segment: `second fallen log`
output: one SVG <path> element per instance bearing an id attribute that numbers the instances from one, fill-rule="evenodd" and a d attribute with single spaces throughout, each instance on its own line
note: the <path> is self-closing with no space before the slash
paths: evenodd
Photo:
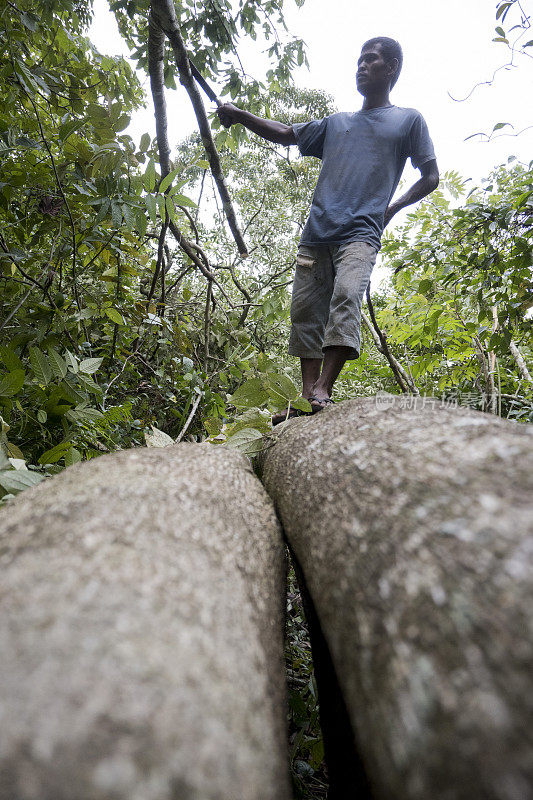
<path id="1" fill-rule="evenodd" d="M 299 563 L 331 660 L 374 797 L 392 800 L 529 800 L 533 797 L 533 627 L 533 429 L 463 409 L 446 408 L 425 398 L 384 397 L 348 401 L 308 419 L 294 420 L 274 435 L 273 444 L 261 457 L 263 482 L 276 504 L 290 544 Z M 337 785 L 335 797 L 353 796 Z"/>

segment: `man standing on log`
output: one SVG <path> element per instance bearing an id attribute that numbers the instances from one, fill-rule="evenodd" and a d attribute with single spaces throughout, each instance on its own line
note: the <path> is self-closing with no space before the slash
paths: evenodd
<path id="1" fill-rule="evenodd" d="M 422 199 L 438 186 L 439 174 L 432 144 L 425 121 L 417 110 L 391 105 L 389 95 L 401 72 L 403 56 L 399 43 L 387 37 L 375 37 L 364 44 L 358 62 L 356 78 L 357 90 L 365 97 L 360 111 L 336 113 L 323 119 L 290 125 L 258 117 L 229 103 L 219 106 L 218 115 L 225 128 L 239 122 L 266 140 L 287 146 L 297 144 L 302 155 L 320 158 L 323 163 L 313 198 L 310 214 L 302 235 L 297 255 L 291 307 L 289 354 L 300 357 L 304 397 L 310 401 L 314 413 L 330 403 L 334 383 L 346 361 L 359 357 L 362 300 L 380 247 L 383 229 L 399 210 Z M 391 203 L 408 156 L 422 177 L 400 198 Z M 286 411 L 272 417 L 274 425 L 288 416 Z"/>

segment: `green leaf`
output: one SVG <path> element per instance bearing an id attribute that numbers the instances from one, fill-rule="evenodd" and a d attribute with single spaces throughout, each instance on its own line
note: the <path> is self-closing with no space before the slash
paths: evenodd
<path id="1" fill-rule="evenodd" d="M 153 223 L 156 224 L 157 218 L 157 214 L 156 201 L 154 195 L 148 194 L 145 198 L 145 202 L 150 217 Z"/>
<path id="2" fill-rule="evenodd" d="M 172 198 L 169 196 L 165 196 L 165 202 L 166 210 L 171 221 L 176 222 L 176 210 Z"/>
<path id="3" fill-rule="evenodd" d="M 80 408 L 70 409 L 66 414 L 67 418 L 74 422 L 81 423 L 92 423 L 100 421 L 104 418 L 102 413 L 97 409 L 84 407 Z"/>
<path id="4" fill-rule="evenodd" d="M 158 429 L 153 424 L 151 427 L 151 432 L 146 432 L 144 434 L 147 447 L 165 447 L 174 444 L 174 439 L 164 432 Z"/>
<path id="5" fill-rule="evenodd" d="M 508 122 L 499 122 L 494 125 L 492 133 L 503 128 L 506 126 L 509 126 L 514 127 Z"/>
<path id="6" fill-rule="evenodd" d="M 121 325 L 125 325 L 124 320 L 122 316 L 119 311 L 114 308 L 105 308 L 105 313 L 109 319 L 115 323 Z M 79 368 L 81 369 L 81 364 Z"/>
<path id="7" fill-rule="evenodd" d="M 231 133 L 229 133 L 225 141 L 225 145 L 232 153 L 236 153 L 237 149 L 237 144 Z"/>
<path id="8" fill-rule="evenodd" d="M 120 204 L 113 202 L 111 204 L 111 215 L 113 223 L 115 227 L 120 228 L 122 224 L 122 208 Z"/>
<path id="9" fill-rule="evenodd" d="M 312 409 L 311 403 L 305 398 L 301 397 L 291 402 L 291 406 L 296 409 L 301 411 L 311 413 Z"/>
<path id="10" fill-rule="evenodd" d="M 122 203 L 122 213 L 124 217 L 126 223 L 126 227 L 129 232 L 133 231 L 135 226 L 135 221 L 132 207 L 126 203 Z"/>
<path id="11" fill-rule="evenodd" d="M 300 392 L 291 379 L 287 375 L 272 373 L 266 375 L 265 384 L 268 392 L 269 398 L 276 406 L 283 407 L 289 401 L 295 400 L 300 396 Z"/>
<path id="12" fill-rule="evenodd" d="M 161 219 L 163 220 L 165 219 L 166 211 L 165 196 L 160 194 L 156 195 L 156 203 Z"/>
<path id="13" fill-rule="evenodd" d="M 52 348 L 48 348 L 48 355 L 50 364 L 54 377 L 61 379 L 65 377 L 67 373 L 67 364 L 66 362 L 57 351 Z"/>
<path id="14" fill-rule="evenodd" d="M 39 409 L 37 413 L 37 420 L 42 424 L 46 423 L 47 419 L 48 416 L 46 411 L 42 409 Z"/>
<path id="15" fill-rule="evenodd" d="M 141 209 L 137 209 L 135 216 L 135 219 L 138 233 L 142 238 L 145 234 L 147 229 L 147 223 L 148 221 L 145 212 Z"/>
<path id="16" fill-rule="evenodd" d="M 225 444 L 229 447 L 240 451 L 250 456 L 257 455 L 263 448 L 263 437 L 260 431 L 254 428 L 242 428 L 232 436 L 228 438 Z"/>
<path id="17" fill-rule="evenodd" d="M 37 380 L 40 384 L 47 385 L 52 378 L 52 371 L 47 357 L 41 350 L 36 347 L 30 347 L 30 362 Z"/>
<path id="18" fill-rule="evenodd" d="M 268 392 L 264 389 L 262 378 L 253 378 L 248 380 L 236 390 L 230 399 L 231 403 L 238 408 L 248 408 L 264 406 L 268 400 Z"/>
<path id="19" fill-rule="evenodd" d="M 153 192 L 156 182 L 156 177 L 155 164 L 153 159 L 150 159 L 145 172 L 144 179 L 144 186 L 147 192 Z"/>
<path id="20" fill-rule="evenodd" d="M 99 358 L 91 358 L 85 359 L 80 363 L 79 368 L 80 372 L 87 374 L 92 374 L 96 372 L 100 366 L 103 360 L 103 357 Z M 108 310 L 106 308 L 106 313 Z"/>
<path id="21" fill-rule="evenodd" d="M 86 389 L 90 392 L 98 396 L 102 395 L 102 388 L 88 375 L 80 372 L 78 375 L 78 380 L 82 387 Z"/>
<path id="22" fill-rule="evenodd" d="M 71 134 L 79 128 L 86 122 L 86 118 L 85 117 L 78 119 L 70 120 L 60 126 L 58 132 L 58 136 L 62 141 L 66 141 Z"/>
<path id="23" fill-rule="evenodd" d="M 497 21 L 513 4 L 514 0 L 510 0 L 512 1 L 502 3 L 498 8 L 497 10 L 496 17 Z"/>
<path id="24" fill-rule="evenodd" d="M 217 436 L 221 432 L 223 423 L 222 419 L 219 417 L 210 417 L 202 420 L 202 424 L 203 424 L 209 436 Z"/>
<path id="25" fill-rule="evenodd" d="M 65 457 L 65 465 L 70 466 L 81 461 L 82 459 L 82 454 L 75 448 L 71 448 L 67 453 Z"/>
<path id="26" fill-rule="evenodd" d="M 11 397 L 19 393 L 24 383 L 25 375 L 24 370 L 17 369 L 3 376 L 0 382 L 0 396 L 7 397 Z"/>
<path id="27" fill-rule="evenodd" d="M 145 153 L 148 149 L 151 141 L 150 136 L 148 133 L 144 133 L 141 137 L 140 142 L 140 150 Z"/>
<path id="28" fill-rule="evenodd" d="M 31 12 L 21 12 L 20 17 L 22 22 L 27 29 L 33 32 L 37 31 L 38 24 L 40 20 L 36 15 Z"/>
<path id="29" fill-rule="evenodd" d="M 126 129 L 130 122 L 130 116 L 127 114 L 121 114 L 113 126 L 116 132 L 120 132 Z"/>
<path id="30" fill-rule="evenodd" d="M 197 204 L 191 199 L 179 193 L 173 193 L 172 196 L 174 203 L 179 206 L 183 206 L 194 207 L 196 208 Z"/>
<path id="31" fill-rule="evenodd" d="M 68 368 L 71 372 L 75 374 L 79 372 L 79 364 L 75 356 L 67 349 L 65 353 L 65 358 Z"/>
<path id="32" fill-rule="evenodd" d="M 3 345 L 5 346 L 0 346 L 0 358 L 3 362 L 7 368 L 7 369 L 11 371 L 19 369 L 23 369 L 23 365 L 20 359 L 16 353 L 7 346 Z"/>
<path id="33" fill-rule="evenodd" d="M 168 189 L 182 167 L 179 167 L 174 170 L 164 177 L 160 184 L 158 189 L 159 193 L 164 193 Z"/>
<path id="34" fill-rule="evenodd" d="M 228 437 L 230 437 L 237 433 L 240 429 L 247 428 L 253 428 L 257 430 L 261 433 L 268 433 L 271 429 L 270 418 L 266 416 L 259 408 L 252 408 L 247 410 L 236 418 L 235 422 L 228 428 Z"/>
<path id="35" fill-rule="evenodd" d="M 39 483 L 43 480 L 44 476 L 36 472 L 28 470 L 2 470 L 0 473 L 0 484 L 4 490 L 12 494 L 16 494 Z"/>
<path id="36" fill-rule="evenodd" d="M 63 442 L 46 451 L 39 457 L 38 462 L 40 465 L 57 463 L 60 459 L 64 457 L 68 450 L 70 450 L 72 446 L 71 442 Z"/>

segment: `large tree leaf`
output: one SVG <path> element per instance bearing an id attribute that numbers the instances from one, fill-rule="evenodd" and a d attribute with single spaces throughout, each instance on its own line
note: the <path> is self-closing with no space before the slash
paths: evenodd
<path id="1" fill-rule="evenodd" d="M 7 397 L 11 397 L 19 393 L 24 383 L 25 375 L 24 371 L 21 369 L 17 369 L 5 375 L 0 379 L 0 396 Z"/>
<path id="2" fill-rule="evenodd" d="M 230 398 L 230 402 L 238 408 L 251 408 L 264 406 L 267 403 L 269 395 L 264 386 L 262 378 L 251 378 L 241 385 Z"/>
<path id="3" fill-rule="evenodd" d="M 239 430 L 232 436 L 227 439 L 226 446 L 240 451 L 247 455 L 252 456 L 257 455 L 263 448 L 263 434 L 255 428 L 246 427 Z"/>
<path id="4" fill-rule="evenodd" d="M 36 472 L 28 470 L 0 470 L 0 484 L 5 491 L 14 494 L 36 485 L 42 481 L 44 476 Z"/>
<path id="5" fill-rule="evenodd" d="M 30 361 L 36 378 L 39 383 L 46 385 L 49 383 L 52 378 L 52 370 L 47 356 L 37 347 L 30 347 Z"/>
<path id="6" fill-rule="evenodd" d="M 285 375 L 277 373 L 269 373 L 265 378 L 265 383 L 268 393 L 269 399 L 275 407 L 282 408 L 289 402 L 297 399 L 300 395 L 300 391 L 289 377 Z"/>
<path id="7" fill-rule="evenodd" d="M 87 374 L 92 374 L 96 372 L 100 366 L 104 358 L 87 358 L 80 362 L 79 368 L 80 372 Z"/>
<path id="8" fill-rule="evenodd" d="M 67 373 L 67 363 L 57 351 L 52 348 L 48 348 L 48 355 L 50 364 L 54 377 L 61 379 L 65 377 Z"/>
<path id="9" fill-rule="evenodd" d="M 45 452 L 39 457 L 38 462 L 40 464 L 53 464 L 60 460 L 72 447 L 72 443 L 68 441 L 66 442 L 62 442 Z"/>

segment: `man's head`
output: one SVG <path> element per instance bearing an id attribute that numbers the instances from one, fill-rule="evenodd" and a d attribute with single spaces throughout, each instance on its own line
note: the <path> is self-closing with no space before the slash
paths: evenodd
<path id="1" fill-rule="evenodd" d="M 370 93 L 393 87 L 398 79 L 403 64 L 403 55 L 401 47 L 397 41 L 387 37 L 376 37 L 369 40 L 363 45 L 358 62 L 356 79 L 358 91 L 365 96 Z"/>

